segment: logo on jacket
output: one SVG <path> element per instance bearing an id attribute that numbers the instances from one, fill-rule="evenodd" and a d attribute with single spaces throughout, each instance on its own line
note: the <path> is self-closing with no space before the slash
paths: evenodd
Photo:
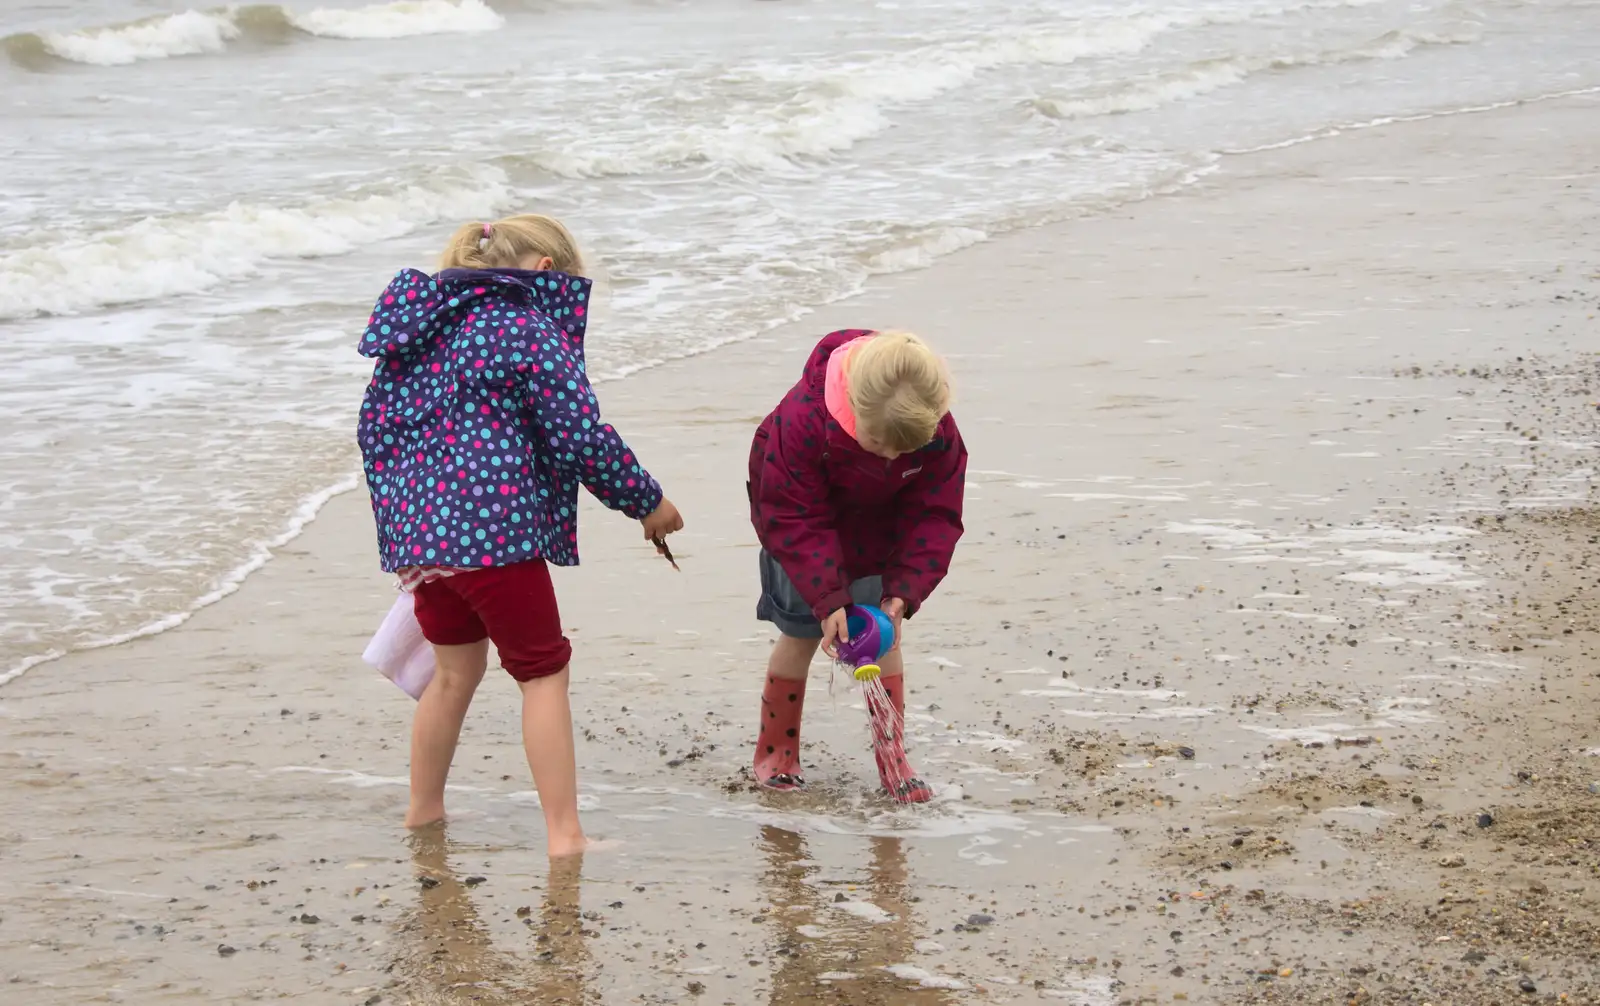
<path id="1" fill-rule="evenodd" d="M 903 479 L 908 478 L 922 471 L 924 466 L 918 466 L 902 472 L 901 477 Z"/>

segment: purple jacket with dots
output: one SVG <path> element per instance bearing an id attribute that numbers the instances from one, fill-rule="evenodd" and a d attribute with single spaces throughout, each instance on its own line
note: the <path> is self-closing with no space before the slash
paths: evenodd
<path id="1" fill-rule="evenodd" d="M 614 429 L 603 421 L 585 369 L 583 346 L 591 281 L 557 272 L 447 270 L 433 277 L 411 269 L 401 271 L 378 300 L 358 350 L 377 362 L 361 408 L 358 431 L 384 571 L 409 566 L 487 567 L 540 558 L 562 566 L 577 565 L 577 488 L 580 482 L 604 505 L 640 520 L 661 503 L 662 491 Z"/>

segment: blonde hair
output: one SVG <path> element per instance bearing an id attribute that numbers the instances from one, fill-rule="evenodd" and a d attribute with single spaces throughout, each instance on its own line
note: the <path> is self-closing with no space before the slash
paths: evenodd
<path id="1" fill-rule="evenodd" d="M 949 411 L 951 392 L 947 370 L 942 360 L 916 335 L 902 331 L 884 331 L 853 350 L 848 365 L 849 400 L 860 430 L 883 447 L 906 454 L 922 448 L 932 440 L 940 422 Z"/>
<path id="2" fill-rule="evenodd" d="M 464 225 L 455 232 L 441 257 L 441 268 L 513 268 L 530 256 L 549 257 L 552 261 L 551 269 L 570 274 L 581 274 L 584 268 L 580 252 L 572 235 L 561 222 L 551 217 L 537 214 L 520 214 L 494 222 L 475 222 Z"/>

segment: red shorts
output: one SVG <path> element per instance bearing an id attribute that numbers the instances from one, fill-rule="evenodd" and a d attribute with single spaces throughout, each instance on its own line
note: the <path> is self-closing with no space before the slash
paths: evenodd
<path id="1" fill-rule="evenodd" d="M 555 593 L 546 562 L 536 559 L 508 565 L 466 571 L 420 584 L 414 591 L 415 615 L 425 638 L 434 645 L 467 645 L 488 638 L 494 644 L 504 669 L 519 682 L 559 673 L 570 661 L 571 647 L 562 630 Z"/>

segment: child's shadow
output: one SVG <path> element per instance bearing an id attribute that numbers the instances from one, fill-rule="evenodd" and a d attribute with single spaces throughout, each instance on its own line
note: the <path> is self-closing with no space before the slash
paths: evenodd
<path id="1" fill-rule="evenodd" d="M 841 1002 L 869 1000 L 887 1006 L 945 1006 L 956 1001 L 946 989 L 914 988 L 914 981 L 883 970 L 893 965 L 908 965 L 932 972 L 931 964 L 918 963 L 903 839 L 876 836 L 867 840 L 870 856 L 864 893 L 809 882 L 820 866 L 810 858 L 803 835 L 768 825 L 762 829 L 762 847 L 769 863 L 760 881 L 771 907 L 773 938 L 769 941 L 776 960 L 769 1006 L 808 1006 L 830 995 L 829 986 L 835 986 Z"/>
<path id="2" fill-rule="evenodd" d="M 458 879 L 448 861 L 450 848 L 444 826 L 432 826 L 414 833 L 410 839 L 420 891 L 416 913 L 401 931 L 414 936 L 415 945 L 396 970 L 408 970 L 407 990 L 421 1002 L 445 1004 L 580 1004 L 596 1002 L 586 984 L 592 964 L 580 917 L 581 856 L 553 861 L 538 917 L 518 911 L 529 931 L 529 952 L 513 955 L 495 948 L 492 935 L 479 917 L 467 884 Z"/>

